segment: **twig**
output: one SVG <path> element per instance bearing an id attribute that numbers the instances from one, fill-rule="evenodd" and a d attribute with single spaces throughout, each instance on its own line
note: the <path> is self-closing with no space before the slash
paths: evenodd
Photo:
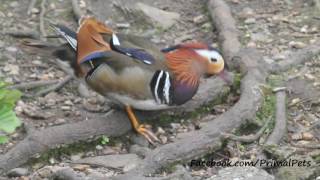
<path id="1" fill-rule="evenodd" d="M 300 148 L 313 149 L 320 149 L 320 144 L 302 144 L 290 143 L 292 146 Z"/>
<path id="2" fill-rule="evenodd" d="M 41 5 L 41 11 L 39 17 L 39 24 L 41 36 L 43 36 L 40 38 L 44 41 L 47 39 L 45 38 L 47 35 L 44 25 L 44 16 L 46 12 L 46 6 L 45 8 L 47 0 L 42 0 Z"/>
<path id="3" fill-rule="evenodd" d="M 36 96 L 43 96 L 53 91 L 56 91 L 60 89 L 73 78 L 73 77 L 69 75 L 61 81 L 59 83 L 48 88 L 43 90 L 36 93 Z"/>
<path id="4" fill-rule="evenodd" d="M 16 38 L 26 38 L 39 39 L 40 36 L 39 33 L 33 30 L 28 30 L 24 31 L 8 31 L 3 33 L 11 36 L 12 36 Z"/>
<path id="5" fill-rule="evenodd" d="M 286 114 L 286 92 L 285 90 L 280 88 L 276 93 L 276 107 L 275 124 L 274 128 L 272 132 L 266 141 L 265 145 L 274 145 L 279 143 L 282 138 L 286 133 L 286 125 L 287 121 Z"/>
<path id="6" fill-rule="evenodd" d="M 236 141 L 248 143 L 254 142 L 254 141 L 258 140 L 267 128 L 272 118 L 270 116 L 266 121 L 263 127 L 255 134 L 248 135 L 244 136 L 237 136 L 233 134 L 223 133 L 223 138 L 228 139 L 232 139 L 230 140 Z"/>
<path id="7" fill-rule="evenodd" d="M 30 0 L 29 5 L 27 10 L 27 14 L 30 15 L 32 11 L 32 10 L 34 7 L 37 1 L 38 0 Z"/>
<path id="8" fill-rule="evenodd" d="M 75 17 L 77 21 L 83 16 L 83 14 L 80 7 L 78 3 L 78 0 L 71 0 L 72 5 L 72 9 L 74 16 Z"/>
<path id="9" fill-rule="evenodd" d="M 22 90 L 25 89 L 30 89 L 39 87 L 48 85 L 55 84 L 59 82 L 59 80 L 49 80 L 44 81 L 35 81 L 24 83 L 17 84 L 9 86 L 8 85 L 8 89 L 18 89 Z"/>

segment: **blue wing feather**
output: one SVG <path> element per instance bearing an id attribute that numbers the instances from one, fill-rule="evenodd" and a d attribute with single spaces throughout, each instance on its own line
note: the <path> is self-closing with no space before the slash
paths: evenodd
<path id="1" fill-rule="evenodd" d="M 81 62 L 82 63 L 93 60 L 99 58 L 105 57 L 109 57 L 112 55 L 108 52 L 106 51 L 104 52 L 94 52 L 90 54 L 84 58 L 83 59 Z"/>
<path id="2" fill-rule="evenodd" d="M 155 60 L 153 56 L 144 50 L 142 49 L 131 48 L 127 48 L 119 46 L 114 45 L 113 47 L 115 51 L 119 51 L 118 52 L 131 57 L 135 59 L 139 60 L 146 64 L 153 64 Z"/>

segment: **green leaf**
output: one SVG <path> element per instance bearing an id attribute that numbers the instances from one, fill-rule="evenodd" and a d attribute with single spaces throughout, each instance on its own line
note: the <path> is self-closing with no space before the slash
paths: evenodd
<path id="1" fill-rule="evenodd" d="M 21 121 L 17 118 L 15 113 L 14 112 L 10 107 L 3 105 L 1 105 L 0 110 L 0 130 L 1 130 L 7 133 L 11 133 L 14 132 L 15 129 L 21 125 Z"/>
<path id="2" fill-rule="evenodd" d="M 0 81 L 0 132 L 2 131 L 6 133 L 13 133 L 17 127 L 21 126 L 21 122 L 17 117 L 14 111 L 13 110 L 17 101 L 19 100 L 21 96 L 21 92 L 17 90 L 11 90 L 5 89 L 6 83 Z M 8 138 L 4 135 L 0 135 L 0 144 L 2 144 L 8 142 Z"/>
<path id="3" fill-rule="evenodd" d="M 5 136 L 0 136 L 0 144 L 3 144 L 8 142 L 8 138 Z"/>
<path id="4" fill-rule="evenodd" d="M 9 105 L 10 108 L 14 108 L 15 107 L 15 103 L 19 100 L 21 96 L 21 92 L 17 90 L 10 90 L 4 89 L 0 89 L 0 105 Z"/>
<path id="5" fill-rule="evenodd" d="M 104 145 L 108 143 L 109 143 L 110 140 L 109 139 L 107 136 L 103 135 L 101 138 L 101 144 Z"/>

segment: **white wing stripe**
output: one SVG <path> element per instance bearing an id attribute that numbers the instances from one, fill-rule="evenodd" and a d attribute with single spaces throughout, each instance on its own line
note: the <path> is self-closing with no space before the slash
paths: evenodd
<path id="1" fill-rule="evenodd" d="M 157 102 L 160 103 L 161 103 L 161 100 L 160 100 L 158 95 L 157 92 L 159 84 L 159 82 L 163 75 L 163 71 L 161 71 L 157 78 L 156 85 L 154 91 L 155 97 Z"/>

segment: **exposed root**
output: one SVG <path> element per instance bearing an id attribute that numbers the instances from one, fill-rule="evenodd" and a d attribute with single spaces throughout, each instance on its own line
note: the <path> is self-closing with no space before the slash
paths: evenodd
<path id="1" fill-rule="evenodd" d="M 127 132 L 127 131 L 131 129 L 130 123 L 129 123 L 125 114 L 121 112 L 117 111 L 113 111 L 108 114 L 110 115 L 102 116 L 95 116 L 92 120 L 89 116 L 89 120 L 83 121 L 77 123 L 67 124 L 59 126 L 55 126 L 51 127 L 41 130 L 37 130 L 33 131 L 13 148 L 3 155 L 0 155 L 0 174 L 1 174 L 13 168 L 20 166 L 25 163 L 31 158 L 48 150 L 52 148 L 55 148 L 64 144 L 68 144 L 76 142 L 82 140 L 88 140 L 90 137 L 102 135 L 111 136 L 120 136 Z"/>
<path id="2" fill-rule="evenodd" d="M 222 0 L 214 1 L 215 0 L 210 0 L 207 6 L 211 16 L 211 18 L 214 22 L 215 26 L 217 29 L 219 34 L 218 38 L 219 38 L 220 45 L 221 45 L 224 57 L 227 61 L 227 64 L 230 68 L 238 65 L 233 62 L 232 62 L 234 55 L 240 50 L 241 46 L 241 45 L 238 39 L 238 31 L 236 27 L 236 23 L 233 17 L 232 16 L 231 11 L 228 5 Z"/>
<path id="3" fill-rule="evenodd" d="M 39 25 L 41 36 L 41 38 L 44 42 L 46 39 L 47 34 L 46 32 L 44 24 L 44 16 L 46 12 L 46 6 L 45 8 L 47 1 L 48 0 L 42 0 L 41 3 L 41 9 L 39 17 Z"/>
<path id="4" fill-rule="evenodd" d="M 58 80 L 44 80 L 46 81 L 42 80 L 44 81 L 35 81 L 24 83 L 17 84 L 6 87 L 9 89 L 18 89 L 23 90 L 35 88 L 42 87 L 40 86 L 45 86 L 55 84 L 59 82 Z"/>
<path id="5" fill-rule="evenodd" d="M 280 90 L 276 92 L 276 109 L 275 124 L 274 128 L 272 132 L 268 138 L 265 144 L 266 145 L 272 145 L 279 144 L 279 143 L 284 135 L 285 135 L 287 130 L 286 129 L 287 120 L 286 115 L 286 91 L 284 90 Z"/>
<path id="6" fill-rule="evenodd" d="M 320 149 L 320 144 L 301 144 L 291 143 L 291 145 L 298 148 L 313 149 Z"/>
<path id="7" fill-rule="evenodd" d="M 39 39 L 40 36 L 38 32 L 36 32 L 33 30 L 28 30 L 24 31 L 10 31 L 4 32 L 4 34 L 9 35 L 16 38 L 24 38 Z"/>
<path id="8" fill-rule="evenodd" d="M 230 139 L 234 141 L 244 142 L 246 143 L 250 143 L 255 141 L 259 139 L 267 128 L 269 124 L 270 123 L 272 118 L 270 116 L 266 121 L 263 127 L 255 134 L 248 135 L 244 136 L 237 136 L 233 134 L 224 133 L 222 134 L 224 139 Z"/>

